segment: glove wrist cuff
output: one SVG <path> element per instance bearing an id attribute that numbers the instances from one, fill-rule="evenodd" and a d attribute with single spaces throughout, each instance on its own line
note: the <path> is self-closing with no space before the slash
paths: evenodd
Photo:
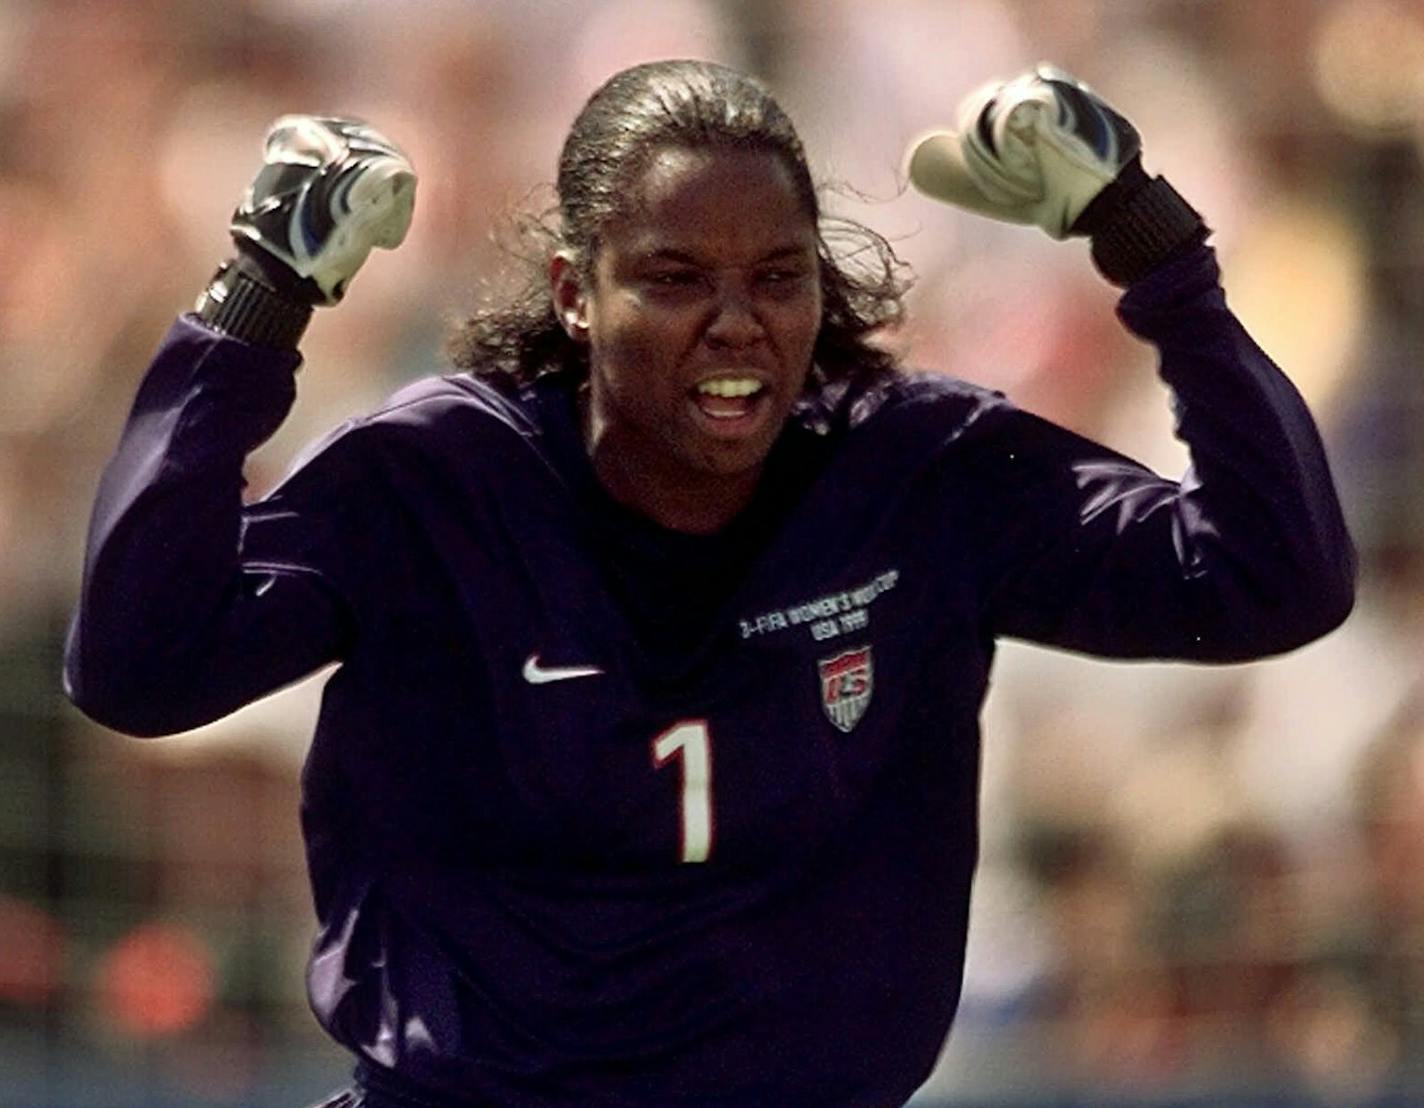
<path id="1" fill-rule="evenodd" d="M 314 308 L 282 296 L 229 260 L 221 266 L 197 301 L 195 312 L 204 323 L 220 333 L 252 344 L 282 349 L 295 349 L 310 320 Z"/>
<path id="2" fill-rule="evenodd" d="M 1205 240 L 1208 231 L 1200 216 L 1166 180 L 1159 176 L 1150 180 L 1126 199 L 1092 232 L 1091 255 L 1096 266 L 1110 282 L 1120 286 L 1130 285 L 1182 250 Z"/>

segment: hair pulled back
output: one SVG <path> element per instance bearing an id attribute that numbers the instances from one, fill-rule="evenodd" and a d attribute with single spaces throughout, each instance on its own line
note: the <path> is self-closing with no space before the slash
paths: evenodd
<path id="1" fill-rule="evenodd" d="M 812 358 L 827 381 L 886 371 L 894 357 L 870 341 L 873 335 L 900 320 L 905 285 L 899 276 L 901 265 L 885 238 L 851 220 L 825 219 L 800 139 L 789 117 L 761 83 L 732 69 L 705 61 L 671 60 L 639 64 L 615 74 L 590 97 L 571 126 L 559 158 L 554 209 L 521 219 L 517 231 L 531 245 L 518 252 L 528 268 L 518 291 L 481 306 L 459 325 L 448 346 L 455 366 L 508 385 L 520 385 L 546 372 L 587 372 L 587 347 L 569 338 L 555 314 L 546 269 L 552 254 L 562 251 L 588 276 L 606 227 L 626 214 L 635 181 L 658 151 L 668 148 L 762 150 L 782 160 L 807 216 L 816 226 L 824 312 Z"/>

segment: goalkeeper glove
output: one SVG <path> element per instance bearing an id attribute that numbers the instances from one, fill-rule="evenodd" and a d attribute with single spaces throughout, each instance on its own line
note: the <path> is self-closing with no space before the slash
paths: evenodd
<path id="1" fill-rule="evenodd" d="M 264 164 L 231 217 L 230 231 L 237 248 L 236 256 L 221 267 L 196 306 L 199 316 L 223 332 L 270 345 L 295 346 L 314 307 L 338 303 L 373 247 L 393 248 L 403 241 L 411 220 L 416 178 L 406 154 L 377 131 L 356 120 L 291 114 L 277 120 L 266 134 Z"/>
<path id="2" fill-rule="evenodd" d="M 1133 125 L 1077 79 L 1051 66 L 1041 65 L 1013 80 L 984 87 L 967 97 L 959 106 L 957 130 L 934 132 L 912 145 L 907 162 L 910 182 L 927 196 L 1005 221 L 1037 225 L 1057 240 L 1073 235 L 1090 235 L 1094 260 L 1109 279 L 1127 285 L 1189 244 L 1202 241 L 1207 232 L 1198 215 L 1163 178 L 1149 178 L 1141 166 L 1141 139 Z"/>

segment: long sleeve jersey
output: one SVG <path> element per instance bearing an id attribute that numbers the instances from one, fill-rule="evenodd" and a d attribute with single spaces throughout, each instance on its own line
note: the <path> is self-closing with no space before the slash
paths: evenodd
<path id="1" fill-rule="evenodd" d="M 927 1077 L 958 1005 L 977 832 L 979 725 L 996 639 L 1004 635 L 1108 657 L 1238 661 L 1293 649 L 1337 626 L 1352 606 L 1354 559 L 1317 431 L 1299 395 L 1226 307 L 1213 254 L 1204 246 L 1157 270 L 1123 296 L 1122 320 L 1156 347 L 1192 464 L 1180 483 L 1014 406 L 1001 395 L 945 376 L 904 373 L 812 399 L 783 434 L 763 484 L 777 487 L 722 537 L 675 536 L 619 508 L 597 485 L 579 440 L 572 387 L 557 373 L 503 392 L 470 374 L 424 380 L 324 439 L 270 496 L 244 507 L 242 461 L 286 416 L 298 356 L 249 346 L 180 318 L 159 349 L 97 496 L 82 592 L 67 649 L 67 683 L 74 701 L 97 721 L 139 736 L 186 730 L 335 661 L 304 770 L 302 818 L 318 926 L 307 984 L 317 1019 L 358 1056 L 371 1084 L 454 1106 L 895 1105 Z"/>

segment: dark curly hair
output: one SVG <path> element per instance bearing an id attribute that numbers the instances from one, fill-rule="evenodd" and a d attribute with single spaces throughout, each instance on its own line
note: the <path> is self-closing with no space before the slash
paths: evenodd
<path id="1" fill-rule="evenodd" d="M 454 366 L 505 385 L 519 386 L 546 372 L 587 373 L 587 347 L 570 339 L 555 316 L 546 269 L 554 252 L 563 251 L 587 274 L 605 226 L 625 213 L 630 186 L 657 151 L 669 147 L 759 149 L 783 159 L 805 211 L 816 225 L 824 314 L 812 358 L 826 382 L 889 372 L 895 357 L 871 339 L 901 319 L 907 282 L 902 264 L 885 238 L 852 220 L 824 217 L 799 136 L 787 115 L 763 85 L 736 70 L 704 61 L 670 60 L 638 65 L 615 74 L 589 98 L 569 131 L 559 159 L 556 204 L 544 213 L 523 215 L 514 228 L 521 243 L 512 253 L 524 263 L 521 287 L 481 305 L 458 325 L 447 347 Z"/>

